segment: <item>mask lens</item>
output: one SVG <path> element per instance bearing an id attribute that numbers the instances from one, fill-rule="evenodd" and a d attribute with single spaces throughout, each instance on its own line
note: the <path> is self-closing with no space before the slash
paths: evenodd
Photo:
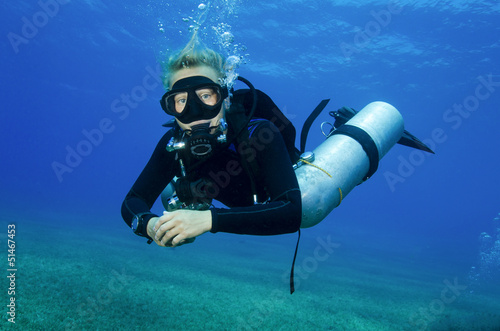
<path id="1" fill-rule="evenodd" d="M 184 110 L 186 106 L 188 97 L 188 93 L 186 92 L 177 92 L 179 93 L 174 93 L 169 95 L 165 97 L 165 103 L 168 108 L 169 111 L 172 115 L 181 114 Z"/>
<path id="2" fill-rule="evenodd" d="M 213 106 L 217 104 L 220 100 L 221 99 L 221 95 L 219 89 L 215 87 L 204 87 L 197 89 L 195 92 L 199 99 L 202 103 L 208 106 Z"/>

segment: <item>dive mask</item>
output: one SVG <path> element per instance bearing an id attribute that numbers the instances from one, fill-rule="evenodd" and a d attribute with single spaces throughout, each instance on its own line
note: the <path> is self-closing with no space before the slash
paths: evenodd
<path id="1" fill-rule="evenodd" d="M 164 94 L 160 101 L 162 108 L 166 113 L 175 117 L 184 124 L 188 124 L 194 121 L 212 119 L 220 112 L 223 100 L 228 97 L 228 92 L 226 88 L 214 82 L 209 78 L 202 76 L 193 76 L 178 80 L 169 91 Z"/>

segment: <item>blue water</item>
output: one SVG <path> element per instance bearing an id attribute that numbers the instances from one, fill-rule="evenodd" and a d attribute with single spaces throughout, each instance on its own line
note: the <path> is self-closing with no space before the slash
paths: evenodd
<path id="1" fill-rule="evenodd" d="M 403 114 L 406 129 L 433 147 L 436 155 L 422 154 L 398 145 L 383 158 L 376 176 L 357 188 L 321 224 L 305 233 L 311 238 L 320 233 L 341 231 L 357 241 L 381 245 L 388 251 L 397 251 L 399 243 L 423 248 L 427 254 L 465 270 L 476 264 L 481 232 L 494 233 L 492 220 L 500 210 L 499 142 L 500 102 L 500 5 L 493 1 L 297 1 L 246 1 L 214 0 L 201 27 L 205 43 L 224 54 L 241 56 L 244 60 L 237 72 L 268 94 L 300 130 L 308 114 L 322 99 L 331 98 L 329 106 L 312 127 L 307 148 L 312 149 L 323 141 L 318 124 L 329 119 L 327 112 L 345 105 L 360 109 L 370 102 L 380 100 L 391 103 Z M 132 1 L 111 3 L 94 0 L 49 2 L 8 1 L 1 4 L 1 79 L 2 110 L 0 114 L 2 151 L 0 205 L 3 214 L 14 218 L 22 227 L 22 220 L 36 221 L 52 214 L 53 222 L 103 224 L 113 227 L 125 227 L 120 215 L 121 201 L 144 166 L 164 129 L 160 125 L 168 119 L 157 103 L 164 90 L 158 79 L 158 59 L 183 46 L 189 39 L 189 28 L 200 14 L 199 1 L 155 1 L 143 5 Z M 235 41 L 223 48 L 212 27 L 231 33 Z M 80 147 L 82 157 L 67 156 Z"/>

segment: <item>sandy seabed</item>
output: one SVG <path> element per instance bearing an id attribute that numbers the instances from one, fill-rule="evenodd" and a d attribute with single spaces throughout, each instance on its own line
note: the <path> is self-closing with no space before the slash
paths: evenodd
<path id="1" fill-rule="evenodd" d="M 303 231 L 295 272 L 296 293 L 290 295 L 288 278 L 297 236 L 256 237 L 221 234 L 206 234 L 191 244 L 173 249 L 147 245 L 143 239 L 135 236 L 122 224 L 111 226 L 88 225 L 83 222 L 73 225 L 55 224 L 49 220 L 40 223 L 16 222 L 16 237 L 15 324 L 9 322 L 9 279 L 3 277 L 3 327 L 22 330 L 500 330 L 500 292 L 497 287 L 471 291 L 465 271 L 443 260 L 420 258 L 418 249 L 395 252 L 387 248 L 358 245 L 332 235 L 312 236 Z M 8 239 L 5 231 L 0 240 L 6 253 Z"/>

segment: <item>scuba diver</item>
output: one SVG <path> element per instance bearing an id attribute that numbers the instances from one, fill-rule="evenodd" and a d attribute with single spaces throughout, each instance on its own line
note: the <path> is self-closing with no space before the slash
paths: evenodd
<path id="1" fill-rule="evenodd" d="M 159 141 L 149 161 L 127 195 L 122 205 L 122 217 L 137 235 L 148 238 L 148 244 L 153 241 L 160 246 L 172 247 L 191 242 L 197 237 L 207 232 L 222 232 L 253 235 L 273 235 L 297 232 L 301 224 L 301 194 L 292 162 L 296 156 L 294 148 L 295 130 L 292 125 L 287 126 L 277 118 L 284 117 L 269 97 L 251 86 L 250 90 L 229 91 L 225 83 L 224 59 L 216 52 L 203 46 L 199 41 L 195 32 L 186 47 L 176 56 L 169 58 L 165 83 L 169 90 L 160 100 L 163 111 L 175 118 L 169 129 Z M 164 215 L 157 215 L 151 212 L 152 205 L 175 177 L 175 200 L 169 200 Z M 260 113 L 274 110 L 279 128 L 272 121 L 254 117 Z M 293 136 L 285 142 L 280 130 L 290 131 Z M 230 208 L 216 208 L 211 204 L 211 200 L 216 200 Z"/>
<path id="2" fill-rule="evenodd" d="M 228 87 L 224 61 L 221 55 L 201 45 L 195 32 L 186 47 L 166 63 L 167 74 L 164 81 L 168 89 L 160 101 L 162 109 L 175 119 L 163 125 L 170 128 L 159 141 L 150 159 L 124 199 L 121 210 L 123 219 L 135 234 L 147 238 L 148 245 L 153 242 L 164 247 L 173 247 L 193 242 L 195 238 L 207 232 L 221 232 L 252 235 L 274 235 L 298 232 L 300 240 L 300 229 L 314 226 L 323 220 L 353 188 L 370 178 L 377 169 L 379 160 L 397 143 L 428 152 L 434 152 L 404 128 L 402 116 L 393 106 L 383 102 L 372 102 L 360 111 L 345 107 L 329 113 L 335 120 L 334 124 L 323 122 L 321 128 L 327 139 L 312 152 L 305 153 L 305 144 L 310 126 L 330 100 L 323 100 L 306 120 L 301 132 L 300 151 L 295 146 L 295 129 L 270 98 L 242 77 L 237 77 L 250 88 L 235 90 Z M 165 210 L 161 216 L 152 213 L 151 208 L 161 194 Z M 298 246 L 297 240 L 290 276 L 290 293 L 294 291 L 294 267 Z M 212 200 L 220 201 L 226 208 L 212 206 Z M 330 124 L 330 130 L 325 133 L 323 129 L 325 123 Z"/>

